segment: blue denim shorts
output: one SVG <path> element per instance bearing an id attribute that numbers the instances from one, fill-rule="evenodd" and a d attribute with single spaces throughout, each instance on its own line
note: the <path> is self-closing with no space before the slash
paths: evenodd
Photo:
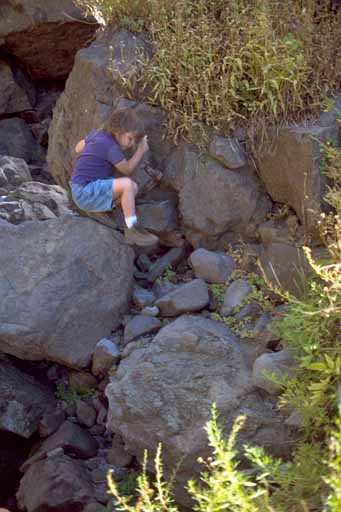
<path id="1" fill-rule="evenodd" d="M 114 208 L 113 193 L 113 178 L 109 178 L 107 179 L 101 179 L 85 184 L 80 184 L 69 182 L 73 200 L 80 209 L 91 212 L 103 212 L 112 210 Z"/>

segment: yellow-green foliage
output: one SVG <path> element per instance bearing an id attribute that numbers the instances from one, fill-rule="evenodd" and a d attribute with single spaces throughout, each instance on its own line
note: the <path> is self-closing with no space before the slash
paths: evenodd
<path id="1" fill-rule="evenodd" d="M 203 123 L 223 131 L 229 130 L 241 123 L 258 126 L 266 119 L 267 123 L 296 118 L 316 108 L 328 94 L 340 88 L 341 68 L 337 63 L 340 58 L 341 38 L 340 17 L 331 12 L 329 0 L 304 0 L 237 0 L 230 2 L 222 0 L 108 0 L 78 0 L 81 5 L 101 11 L 107 22 L 115 22 L 136 31 L 145 30 L 154 43 L 155 54 L 146 65 L 142 81 L 152 90 L 149 100 L 158 103 L 168 111 L 173 134 L 192 132 L 194 126 Z"/>
<path id="2" fill-rule="evenodd" d="M 336 427 L 332 434 L 329 445 L 330 451 L 330 457 L 327 463 L 329 470 L 329 474 L 325 477 L 325 481 L 329 486 L 330 492 L 326 501 L 327 509 L 333 512 L 341 512 L 341 439 L 341 420 L 337 420 Z M 340 417 L 341 415 L 341 408 L 340 410 Z"/>
<path id="3" fill-rule="evenodd" d="M 340 512 L 341 474 L 341 432 L 338 424 L 330 440 L 331 457 L 329 461 L 324 460 L 324 452 L 320 443 L 300 445 L 292 462 L 285 462 L 267 455 L 262 448 L 244 446 L 244 454 L 253 467 L 252 471 L 242 471 L 239 466 L 239 454 L 235 448 L 236 436 L 243 427 L 245 420 L 242 416 L 237 419 L 227 441 L 225 440 L 218 418 L 215 406 L 212 407 L 212 419 L 205 425 L 209 444 L 212 449 L 212 456 L 206 460 L 199 459 L 205 468 L 201 473 L 200 482 L 190 480 L 187 485 L 187 489 L 193 500 L 192 512 L 305 512 L 321 510 L 320 498 L 322 490 L 326 497 L 326 505 L 323 512 Z M 122 495 L 111 474 L 108 474 L 108 484 L 110 493 L 114 496 L 115 510 L 130 512 L 180 512 L 172 497 L 171 491 L 172 479 L 169 484 L 164 480 L 161 456 L 161 446 L 159 445 L 155 460 L 155 479 L 151 480 L 147 473 L 147 458 L 146 453 L 142 474 L 138 477 L 135 495 L 128 497 Z"/>
<path id="4" fill-rule="evenodd" d="M 322 170 L 332 184 L 328 186 L 328 191 L 324 199 L 336 210 L 337 214 L 341 215 L 341 149 L 332 145 L 329 141 L 326 143 L 321 145 L 322 152 L 324 157 L 323 167 Z"/>

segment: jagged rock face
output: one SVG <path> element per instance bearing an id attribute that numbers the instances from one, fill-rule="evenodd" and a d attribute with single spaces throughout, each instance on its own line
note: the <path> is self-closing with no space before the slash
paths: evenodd
<path id="1" fill-rule="evenodd" d="M 45 152 L 41 146 L 36 141 L 33 136 L 31 131 L 23 119 L 15 118 L 0 120 L 0 155 L 7 155 L 22 159 L 29 163 L 34 162 L 42 162 L 45 158 Z"/>
<path id="2" fill-rule="evenodd" d="M 48 78 L 65 78 L 72 69 L 75 54 L 78 50 L 91 42 L 98 25 L 93 17 L 86 18 L 72 0 L 60 0 L 56 2 L 52 0 L 2 0 L 0 7 L 0 37 L 4 50 L 18 59 L 33 79 Z"/>
<path id="3" fill-rule="evenodd" d="M 17 224 L 29 220 L 46 220 L 51 219 L 68 214 L 75 214 L 71 209 L 67 192 L 61 187 L 57 185 L 49 185 L 37 182 L 30 181 L 21 184 L 20 186 L 9 192 L 9 194 L 0 198 L 0 218 L 4 219 L 13 224 Z M 1 171 L 1 159 L 0 161 L 0 173 Z"/>
<path id="4" fill-rule="evenodd" d="M 73 367 L 83 367 L 89 364 L 96 343 L 103 337 L 110 335 L 111 329 L 116 327 L 120 317 L 126 310 L 132 284 L 133 264 L 133 251 L 116 239 L 113 231 L 88 219 L 71 216 L 64 216 L 59 218 L 40 222 L 25 222 L 16 226 L 0 220 L 0 236 L 2 243 L 0 258 L 0 350 L 23 359 L 38 360 L 46 359 Z"/>
<path id="5" fill-rule="evenodd" d="M 177 478 L 183 483 L 187 478 L 195 476 L 200 470 L 197 463 L 197 457 L 207 455 L 207 437 L 203 428 L 210 416 L 211 405 L 215 402 L 219 412 L 221 425 L 229 432 L 235 418 L 240 414 L 246 415 L 246 425 L 240 435 L 239 442 L 260 445 L 278 455 L 287 455 L 290 449 L 290 438 L 288 429 L 283 426 L 283 419 L 275 412 L 274 401 L 262 398 L 253 386 L 251 365 L 241 344 L 226 326 L 203 317 L 183 316 L 163 328 L 146 349 L 136 349 L 121 363 L 106 390 L 109 403 L 108 425 L 113 431 L 122 435 L 129 451 L 142 460 L 144 447 L 148 450 L 151 461 L 158 443 L 162 443 L 165 466 L 171 471 L 181 459 L 182 463 Z M 181 491 L 176 498 L 184 502 L 185 498 Z"/>
<path id="6" fill-rule="evenodd" d="M 251 166 L 247 165 L 237 171 L 230 170 L 216 160 L 204 155 L 200 156 L 187 145 L 175 150 L 169 160 L 164 177 L 168 185 L 176 189 L 179 194 L 179 208 L 188 238 L 195 247 L 214 245 L 215 240 L 219 245 L 219 239 L 227 232 L 232 232 L 235 236 L 239 233 L 252 234 L 251 226 L 263 220 L 270 207 L 270 203 L 266 197 L 260 183 L 257 179 Z"/>
<path id="7" fill-rule="evenodd" d="M 276 242 L 263 246 L 259 258 L 260 264 L 267 278 L 274 286 L 290 292 L 293 296 L 302 296 L 305 292 L 307 276 L 311 273 L 311 268 L 306 258 L 302 249 L 289 243 L 280 243 Z"/>
<path id="8" fill-rule="evenodd" d="M 6 156 L 0 156 L 0 194 L 7 194 L 11 190 L 25 182 L 33 180 L 32 179 L 27 163 L 23 159 L 19 159 L 14 157 Z"/>
<path id="9" fill-rule="evenodd" d="M 28 375 L 6 362 L 0 361 L 0 429 L 16 434 L 25 438 L 29 438 L 37 429 L 42 416 L 47 413 L 52 411 L 56 406 L 56 400 L 51 390 L 36 381 L 33 377 Z"/>
<path id="10" fill-rule="evenodd" d="M 312 125 L 301 125 L 283 129 L 279 133 L 274 146 L 274 150 L 257 158 L 257 165 L 260 176 L 272 200 L 289 205 L 293 208 L 308 233 L 316 231 L 316 225 L 319 213 L 323 205 L 323 197 L 326 191 L 326 181 L 320 171 L 321 157 L 319 141 L 333 140 L 337 144 L 339 131 L 338 112 L 341 106 L 341 98 L 338 98 L 334 108 L 329 112 L 324 114 Z"/>
<path id="11" fill-rule="evenodd" d="M 90 498 L 96 495 L 96 491 L 93 483 L 87 474 L 85 465 L 81 462 L 65 455 L 53 457 L 42 460 L 31 466 L 22 478 L 17 496 L 19 507 L 30 512 L 41 510 L 71 510 L 80 511 Z"/>
<path id="12" fill-rule="evenodd" d="M 117 31 L 107 31 L 103 37 L 99 39 L 89 47 L 79 51 L 76 57 L 74 67 L 67 81 L 65 90 L 57 102 L 49 132 L 49 146 L 47 158 L 50 172 L 60 185 L 67 187 L 75 159 L 74 145 L 90 131 L 103 123 L 118 101 L 123 94 L 123 89 L 119 82 L 119 74 L 131 78 L 140 68 L 139 57 L 148 52 L 146 44 L 140 37 L 131 34 L 125 30 Z"/>
<path id="13" fill-rule="evenodd" d="M 24 90 L 16 84 L 13 78 L 12 72 L 9 66 L 4 62 L 0 60 L 0 80 L 1 86 L 0 109 L 0 114 L 9 114 L 32 108 L 31 107 L 29 100 Z"/>

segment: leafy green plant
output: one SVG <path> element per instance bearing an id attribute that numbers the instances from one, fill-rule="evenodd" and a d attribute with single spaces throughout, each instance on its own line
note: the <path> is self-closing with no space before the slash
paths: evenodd
<path id="1" fill-rule="evenodd" d="M 95 391 L 94 389 L 75 390 L 68 387 L 63 383 L 58 383 L 57 388 L 55 395 L 57 398 L 69 403 L 75 402 L 78 400 L 91 397 Z"/>
<path id="2" fill-rule="evenodd" d="M 337 420 L 335 428 L 331 436 L 329 444 L 330 454 L 330 458 L 326 462 L 329 469 L 329 474 L 325 477 L 325 481 L 328 485 L 330 489 L 329 495 L 326 500 L 326 507 L 331 512 L 340 512 L 341 508 L 341 408 L 340 410 L 340 419 Z"/>
<path id="3" fill-rule="evenodd" d="M 158 278 L 157 278 L 156 282 L 160 284 L 161 283 L 164 281 L 172 281 L 176 275 L 176 272 L 173 270 L 171 265 L 169 264 L 165 269 L 162 274 L 163 275 Z"/>
<path id="4" fill-rule="evenodd" d="M 221 284 L 210 284 L 209 287 L 212 294 L 216 302 L 218 307 L 220 307 L 223 303 L 225 291 L 225 285 Z"/>
<path id="5" fill-rule="evenodd" d="M 138 475 L 136 480 L 137 484 L 135 490 L 138 496 L 125 496 L 121 494 L 119 487 L 114 480 L 110 471 L 107 476 L 109 490 L 115 499 L 115 506 L 116 510 L 131 512 L 179 512 L 171 495 L 172 479 L 168 484 L 163 477 L 163 466 L 161 458 L 161 445 L 159 445 L 155 457 L 155 465 L 156 477 L 154 482 L 151 482 L 147 472 L 147 452 L 145 452 L 142 473 Z"/>
<path id="6" fill-rule="evenodd" d="M 135 496 L 137 485 L 138 477 L 138 473 L 135 471 L 129 471 L 123 478 L 123 479 L 119 481 L 117 487 L 120 494 L 120 495 L 129 497 L 131 496 Z"/>

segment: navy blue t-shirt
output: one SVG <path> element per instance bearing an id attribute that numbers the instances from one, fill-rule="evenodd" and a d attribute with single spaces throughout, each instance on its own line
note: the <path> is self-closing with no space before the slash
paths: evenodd
<path id="1" fill-rule="evenodd" d="M 85 147 L 79 155 L 76 162 L 71 178 L 72 183 L 85 184 L 100 179 L 105 179 L 113 176 L 113 172 L 112 166 L 125 159 L 125 157 L 119 145 L 116 140 L 106 133 L 100 130 L 92 130 L 85 139 Z"/>

